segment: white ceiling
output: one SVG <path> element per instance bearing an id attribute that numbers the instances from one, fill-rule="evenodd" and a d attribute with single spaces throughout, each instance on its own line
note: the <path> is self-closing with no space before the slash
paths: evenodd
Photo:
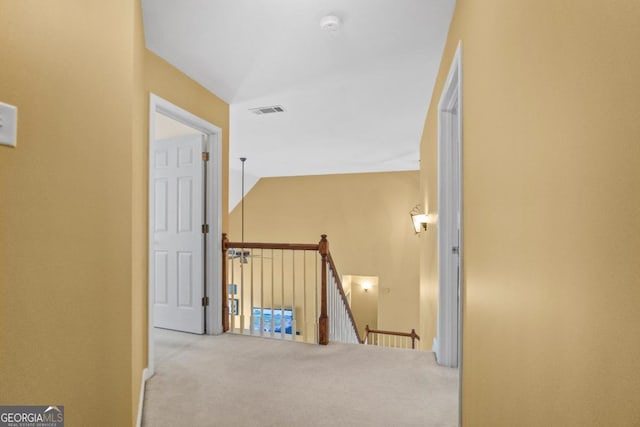
<path id="1" fill-rule="evenodd" d="M 239 157 L 247 157 L 246 172 L 253 182 L 260 177 L 407 170 L 419 169 L 419 141 L 455 2 L 448 0 L 142 0 L 147 47 L 177 67 L 230 104 L 230 210 L 239 199 Z M 327 14 L 337 15 L 343 23 L 336 33 L 328 33 L 320 30 L 320 19 Z M 247 109 L 281 104 L 287 112 L 259 116 Z"/>

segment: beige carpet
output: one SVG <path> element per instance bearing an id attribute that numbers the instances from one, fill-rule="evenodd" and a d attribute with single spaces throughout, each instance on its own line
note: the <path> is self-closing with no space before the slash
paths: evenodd
<path id="1" fill-rule="evenodd" d="M 397 349 L 386 349 L 369 346 L 341 344 L 322 346 L 227 334 L 220 336 L 201 336 L 156 330 L 156 375 L 147 382 L 142 425 L 147 427 L 178 426 L 202 427 L 209 426 L 231 427 L 272 426 L 312 427 L 317 426 L 457 426 L 457 370 L 437 366 L 432 353 Z"/>

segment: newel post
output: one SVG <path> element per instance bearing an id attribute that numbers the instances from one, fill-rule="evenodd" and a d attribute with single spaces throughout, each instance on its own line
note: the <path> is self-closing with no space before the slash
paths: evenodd
<path id="1" fill-rule="evenodd" d="M 415 345 L 416 339 L 418 336 L 416 333 L 415 329 L 412 329 L 411 332 L 412 345 L 412 349 L 415 349 Z"/>
<path id="2" fill-rule="evenodd" d="M 223 332 L 227 332 L 229 329 L 229 318 L 228 295 L 227 256 L 227 250 L 228 238 L 226 233 L 222 233 L 222 238 L 222 304 L 222 322 Z"/>
<path id="3" fill-rule="evenodd" d="M 319 252 L 321 256 L 321 311 L 319 319 L 319 345 L 327 345 L 329 341 L 329 321 L 327 313 L 327 258 L 329 251 L 329 245 L 327 239 L 327 235 L 323 234 L 319 243 Z"/>

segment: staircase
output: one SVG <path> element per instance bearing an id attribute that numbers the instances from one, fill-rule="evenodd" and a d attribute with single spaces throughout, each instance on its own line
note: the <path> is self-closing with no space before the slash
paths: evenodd
<path id="1" fill-rule="evenodd" d="M 376 330 L 367 328 L 365 337 L 360 337 L 332 255 L 326 235 L 316 244 L 231 242 L 224 233 L 222 242 L 223 262 L 222 276 L 228 287 L 223 287 L 223 328 L 225 332 L 324 345 L 333 342 L 409 348 L 407 338 L 415 350 L 415 341 L 419 338 L 413 329 L 411 333 Z"/>

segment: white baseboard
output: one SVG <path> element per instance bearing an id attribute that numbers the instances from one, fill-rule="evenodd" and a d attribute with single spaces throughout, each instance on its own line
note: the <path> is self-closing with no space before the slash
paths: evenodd
<path id="1" fill-rule="evenodd" d="M 141 380 L 138 410 L 136 422 L 136 427 L 141 427 L 144 399 L 145 390 L 146 382 L 151 376 L 149 369 L 145 368 L 143 371 Z"/>

